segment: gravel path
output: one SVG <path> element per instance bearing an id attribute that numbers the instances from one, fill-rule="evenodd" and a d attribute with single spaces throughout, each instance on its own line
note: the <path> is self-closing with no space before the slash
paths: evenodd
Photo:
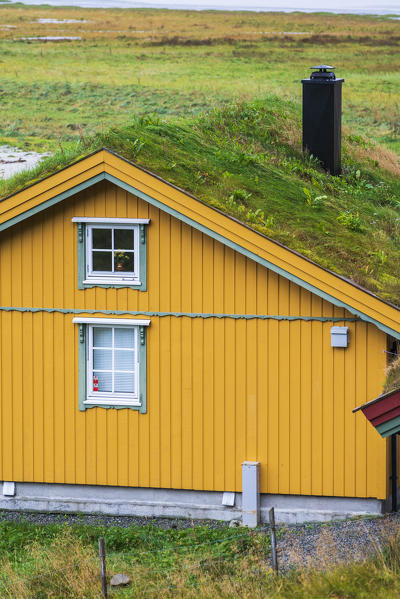
<path id="1" fill-rule="evenodd" d="M 392 538 L 400 533 L 400 513 L 380 517 L 360 518 L 317 524 L 308 524 L 278 527 L 277 536 L 278 558 L 280 570 L 286 570 L 292 566 L 307 567 L 320 567 L 327 563 L 331 564 L 349 561 L 360 561 L 374 553 Z M 152 518 L 128 516 L 114 516 L 28 512 L 4 511 L 0 510 L 0 521 L 31 522 L 38 524 L 81 524 L 126 527 L 133 525 L 143 526 L 151 524 L 164 529 L 183 529 L 195 526 L 206 526 L 210 528 L 229 528 L 227 523 L 210 520 L 196 520 L 177 518 Z M 262 531 L 269 535 L 269 527 L 261 527 Z"/>
<path id="2" fill-rule="evenodd" d="M 291 566 L 306 567 L 321 567 L 325 564 L 339 563 L 349 561 L 361 561 L 377 552 L 392 538 L 400 533 L 400 514 L 391 514 L 381 517 L 359 518 L 320 524 L 298 525 L 280 529 L 277 543 L 279 564 L 281 569 L 286 569 Z"/>
<path id="3" fill-rule="evenodd" d="M 142 526 L 151 524 L 162 529 L 182 529 L 191 528 L 194 526 L 206 526 L 210 528 L 222 528 L 227 527 L 227 523 L 211 520 L 196 520 L 180 518 L 152 518 L 132 516 L 114 516 L 60 513 L 24 512 L 0 510 L 0 521 L 27 522 L 31 522 L 37 524 L 65 524 L 72 525 L 77 524 L 98 525 L 110 527 L 120 527 L 125 528 L 133 525 Z"/>

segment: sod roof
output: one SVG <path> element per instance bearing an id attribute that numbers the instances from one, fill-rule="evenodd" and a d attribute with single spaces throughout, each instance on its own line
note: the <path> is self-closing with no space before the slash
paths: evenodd
<path id="1" fill-rule="evenodd" d="M 383 299 L 400 306 L 400 169 L 398 157 L 358 136 L 349 134 L 344 135 L 342 155 L 343 174 L 335 177 L 325 173 L 315 158 L 303 155 L 301 149 L 301 118 L 298 106 L 271 95 L 257 101 L 227 104 L 200 116 L 166 122 L 155 115 L 136 119 L 128 126 L 81 139 L 74 148 L 63 149 L 44 161 L 33 171 L 25 172 L 0 183 L 0 197 L 5 197 L 104 146 L 194 195 L 203 201 L 237 218 L 249 226 L 374 293 Z"/>

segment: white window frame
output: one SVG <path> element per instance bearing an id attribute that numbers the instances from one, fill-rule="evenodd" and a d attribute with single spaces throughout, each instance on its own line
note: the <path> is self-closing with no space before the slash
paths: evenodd
<path id="1" fill-rule="evenodd" d="M 140 348 L 141 341 L 140 336 L 140 328 L 149 326 L 151 320 L 100 318 L 93 318 L 77 317 L 73 319 L 73 323 L 86 325 L 85 345 L 86 379 L 86 392 L 83 403 L 87 407 L 97 406 L 143 408 L 142 401 L 143 390 L 140 389 L 141 383 L 141 368 L 145 369 L 143 373 L 145 377 L 146 368 L 146 364 L 140 364 L 140 357 L 141 353 Z M 135 367 L 134 371 L 135 383 L 135 390 L 131 393 L 93 391 L 93 330 L 97 327 L 103 328 L 107 327 L 113 330 L 113 337 L 115 328 L 122 328 L 134 330 L 135 338 Z M 117 349 L 123 351 L 124 348 Z"/>
<path id="2" fill-rule="evenodd" d="M 88 224 L 86 227 L 86 277 L 83 283 L 103 283 L 103 284 L 119 282 L 134 285 L 140 285 L 139 260 L 139 225 L 94 224 Z M 133 248 L 134 256 L 134 272 L 127 271 L 123 272 L 97 271 L 93 271 L 93 248 L 92 235 L 93 229 L 104 229 L 114 231 L 119 229 L 132 230 L 134 237 L 134 244 Z M 112 234 L 112 247 L 108 251 L 111 253 L 113 269 L 114 267 L 114 234 Z"/>
<path id="3" fill-rule="evenodd" d="M 86 345 L 87 367 L 87 395 L 86 404 L 94 404 L 99 405 L 104 404 L 109 405 L 113 404 L 122 405 L 140 405 L 139 394 L 139 378 L 140 374 L 139 351 L 139 332 L 137 326 L 132 327 L 98 324 L 91 324 L 87 326 L 87 341 Z M 123 372 L 133 372 L 134 376 L 135 388 L 133 392 L 126 392 L 122 393 L 110 391 L 112 392 L 93 391 L 93 330 L 96 328 L 107 328 L 111 329 L 113 342 L 112 343 L 112 373 L 121 372 L 114 369 L 114 332 L 116 328 L 125 329 L 129 329 L 134 331 L 134 343 L 135 361 L 133 370 Z M 118 348 L 118 351 L 125 351 L 125 348 Z M 126 351 L 132 351 L 127 348 Z"/>

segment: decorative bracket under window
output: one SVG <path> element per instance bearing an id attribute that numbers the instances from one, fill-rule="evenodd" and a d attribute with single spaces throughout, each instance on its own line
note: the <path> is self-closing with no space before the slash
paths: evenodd
<path id="1" fill-rule="evenodd" d="M 145 345 L 145 328 L 144 326 L 140 326 L 139 329 L 140 343 L 141 345 Z"/>
<path id="2" fill-rule="evenodd" d="M 85 341 L 85 333 L 86 325 L 81 323 L 80 325 L 79 323 L 79 341 L 80 343 L 84 343 Z"/>

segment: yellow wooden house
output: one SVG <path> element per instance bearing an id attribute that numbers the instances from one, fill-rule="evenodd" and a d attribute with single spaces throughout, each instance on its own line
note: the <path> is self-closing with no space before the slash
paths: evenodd
<path id="1" fill-rule="evenodd" d="M 0 315 L 1 347 L 0 480 L 4 481 L 0 508 L 205 517 L 229 520 L 241 517 L 249 524 L 266 519 L 268 507 L 275 506 L 277 519 L 287 521 L 318 520 L 358 513 L 381 513 L 388 491 L 387 445 L 361 415 L 352 415 L 353 408 L 380 394 L 384 378 L 388 340 L 400 337 L 400 309 L 272 240 L 110 151 L 102 150 L 4 199 L 0 204 Z"/>

